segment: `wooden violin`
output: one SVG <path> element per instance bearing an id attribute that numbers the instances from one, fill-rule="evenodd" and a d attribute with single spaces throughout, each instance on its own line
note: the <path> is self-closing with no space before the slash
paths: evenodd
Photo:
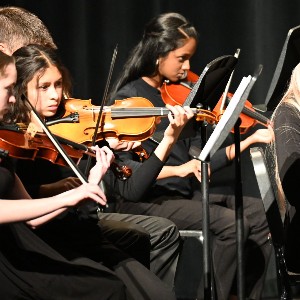
<path id="1" fill-rule="evenodd" d="M 4 129 L 0 129 L 0 148 L 8 152 L 9 156 L 20 159 L 26 159 L 33 160 L 37 158 L 41 158 L 62 166 L 66 166 L 67 164 L 65 160 L 47 136 L 45 133 L 38 133 L 33 137 L 23 131 Z M 60 145 L 76 165 L 79 163 L 84 154 L 85 154 L 95 157 L 94 152 L 86 146 L 82 145 L 78 145 L 70 141 L 64 140 L 59 140 L 65 142 Z M 111 169 L 119 179 L 124 180 L 131 176 L 132 170 L 125 166 L 120 166 L 113 162 L 111 165 Z"/>
<path id="2" fill-rule="evenodd" d="M 186 79 L 180 81 L 176 83 L 172 83 L 164 82 L 162 89 L 162 97 L 165 103 L 173 105 L 182 105 L 185 101 L 194 85 L 200 76 L 188 70 Z M 245 105 L 240 116 L 241 119 L 240 132 L 242 134 L 246 133 L 249 129 L 259 123 L 267 127 L 271 122 L 270 120 L 261 114 L 255 111 L 250 101 L 246 99 Z M 212 112 L 216 117 L 216 122 L 218 122 L 222 116 L 224 109 L 221 108 L 223 94 Z M 232 98 L 233 94 L 227 91 L 227 97 L 226 99 L 227 105 L 231 98 Z"/>
<path id="3" fill-rule="evenodd" d="M 162 86 L 161 89 L 161 95 L 163 100 L 166 104 L 175 105 L 183 105 L 191 90 L 199 78 L 199 76 L 191 71 L 187 70 L 187 75 L 184 79 L 174 83 L 174 82 L 165 81 Z"/>
<path id="4" fill-rule="evenodd" d="M 170 112 L 167 108 L 161 107 L 154 107 L 152 103 L 145 98 L 139 97 L 133 97 L 122 100 L 116 100 L 114 105 L 104 107 L 98 133 L 97 140 L 112 137 L 117 138 L 121 141 L 142 141 L 147 139 L 154 133 L 156 126 L 156 117 L 166 117 Z M 66 114 L 77 112 L 79 116 L 79 123 L 61 123 L 50 125 L 49 128 L 53 134 L 57 135 L 76 142 L 77 143 L 89 145 L 94 135 L 95 124 L 99 111 L 99 107 L 91 104 L 91 100 L 71 99 L 66 100 L 65 110 L 66 108 Z M 197 121 L 205 120 L 212 124 L 216 121 L 215 116 L 212 112 L 196 108 L 193 109 Z"/>
<path id="5" fill-rule="evenodd" d="M 250 101 L 246 99 L 245 105 L 242 110 L 242 112 L 240 115 L 241 123 L 239 127 L 240 127 L 240 133 L 243 134 L 247 132 L 247 131 L 258 123 L 263 125 L 267 127 L 267 126 L 271 124 L 271 121 L 266 117 L 259 113 L 255 111 Z M 218 122 L 224 112 L 224 109 L 221 108 L 222 102 L 224 96 L 223 94 L 213 110 L 213 112 L 216 116 L 216 120 L 217 118 Z M 228 92 L 226 98 L 225 103 L 227 106 L 229 102 L 233 96 L 233 94 Z"/>

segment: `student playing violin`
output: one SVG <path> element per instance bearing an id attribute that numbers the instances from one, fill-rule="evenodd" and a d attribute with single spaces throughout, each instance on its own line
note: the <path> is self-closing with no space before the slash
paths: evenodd
<path id="1" fill-rule="evenodd" d="M 132 51 L 124 66 L 123 72 L 117 81 L 110 97 L 111 102 L 132 97 L 144 97 L 150 100 L 155 107 L 165 107 L 160 90 L 165 79 L 176 82 L 182 79 L 190 68 L 190 60 L 195 52 L 198 41 L 198 36 L 196 30 L 182 15 L 175 13 L 166 13 L 154 18 L 147 24 L 141 39 Z M 199 136 L 195 139 L 189 138 L 177 141 L 160 173 L 153 180 L 153 185 L 145 192 L 139 193 L 140 187 L 136 185 L 124 195 L 119 204 L 119 212 L 124 213 L 141 214 L 165 217 L 171 220 L 181 229 L 202 230 L 202 208 L 201 195 L 198 190 L 200 185 L 194 182 L 196 178 L 200 182 L 201 162 L 190 158 L 189 149 L 196 142 L 195 146 L 200 147 Z M 236 242 L 234 200 L 234 195 L 221 195 L 210 194 L 210 228 L 212 235 L 212 253 L 214 274 L 218 299 L 228 299 L 230 293 L 235 293 L 232 287 L 236 270 Z M 247 247 L 246 278 L 247 296 L 251 299 L 260 299 L 266 270 L 271 248 L 267 238 L 269 232 L 261 200 L 256 198 L 244 197 L 244 221 L 245 243 Z M 234 145 L 218 150 L 212 158 L 210 168 L 211 173 L 229 164 L 235 156 Z M 257 130 L 253 135 L 241 142 L 241 152 L 255 142 L 269 143 L 273 138 L 271 128 Z M 143 164 L 134 160 L 133 155 L 129 152 L 118 153 L 126 164 L 132 168 L 134 173 L 138 169 L 146 170 Z M 154 152 L 158 144 L 151 138 L 141 143 L 148 153 Z M 167 120 L 163 120 L 157 127 L 156 131 L 163 131 L 167 124 Z"/>
<path id="2" fill-rule="evenodd" d="M 97 163 L 90 174 L 89 182 L 67 192 L 49 198 L 37 199 L 32 200 L 19 179 L 10 167 L 9 158 L 1 157 L 0 168 L 0 225 L 0 293 L 2 299 L 100 299 L 126 299 L 125 288 L 121 280 L 110 270 L 103 265 L 86 258 L 82 257 L 81 261 L 70 261 L 39 238 L 27 225 L 39 225 L 56 214 L 80 203 L 87 199 L 92 199 L 102 205 L 106 203 L 106 197 L 97 184 L 103 174 L 102 165 L 107 163 L 100 154 L 100 148 L 95 148 L 97 156 Z M 16 100 L 12 93 L 16 80 L 17 75 L 13 57 L 6 55 L 0 51 L 0 122 L 10 106 L 14 104 Z"/>

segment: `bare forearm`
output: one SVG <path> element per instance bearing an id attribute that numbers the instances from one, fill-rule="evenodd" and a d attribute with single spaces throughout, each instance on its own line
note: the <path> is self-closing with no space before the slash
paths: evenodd
<path id="1" fill-rule="evenodd" d="M 242 152 L 247 149 L 250 145 L 256 142 L 253 138 L 254 137 L 250 136 L 244 140 L 240 142 L 240 151 Z M 229 160 L 233 160 L 235 157 L 235 144 L 233 144 L 231 145 L 226 147 L 226 154 Z"/>
<path id="2" fill-rule="evenodd" d="M 49 214 L 47 220 L 49 220 L 51 215 L 52 215 L 64 205 L 64 200 L 58 197 L 53 197 L 49 198 L 44 198 L 35 200 L 31 199 L 13 200 L 0 200 L 0 223 L 15 222 L 32 220 L 39 217 L 41 221 L 35 222 L 34 226 L 38 226 L 42 223 L 42 218 L 45 218 L 44 221 L 45 222 L 47 213 Z M 57 213 L 57 214 L 62 212 L 62 210 Z M 41 219 L 40 217 L 43 215 Z"/>
<path id="3" fill-rule="evenodd" d="M 57 216 L 64 212 L 68 208 L 61 208 L 49 213 L 48 213 L 45 215 L 37 218 L 31 219 L 30 220 L 26 222 L 30 227 L 34 228 L 46 223 Z"/>
<path id="4" fill-rule="evenodd" d="M 0 200 L 0 223 L 14 222 L 23 221 L 29 221 L 30 226 L 37 226 L 49 220 L 55 216 L 63 212 L 67 207 L 65 197 L 58 196 L 47 198 L 43 198 L 36 200 L 31 199 L 17 175 L 15 178 L 15 184 L 11 191 L 9 195 L 9 200 Z M 22 199 L 20 200 L 10 200 L 11 199 Z"/>
<path id="5" fill-rule="evenodd" d="M 158 159 L 159 158 L 162 162 L 166 161 L 167 158 L 170 153 L 171 150 L 176 141 L 176 139 L 172 137 L 164 137 L 160 143 L 157 147 L 154 152 Z"/>
<path id="6" fill-rule="evenodd" d="M 171 177 L 176 176 L 177 176 L 177 174 L 176 170 L 177 166 L 164 166 L 158 176 L 157 179 L 162 179 Z"/>

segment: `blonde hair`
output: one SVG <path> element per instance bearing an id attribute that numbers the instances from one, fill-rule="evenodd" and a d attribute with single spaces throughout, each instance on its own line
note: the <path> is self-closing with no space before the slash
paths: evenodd
<path id="1" fill-rule="evenodd" d="M 288 87 L 280 102 L 277 107 L 283 102 L 287 102 L 297 107 L 300 112 L 300 63 L 293 69 L 292 73 Z"/>

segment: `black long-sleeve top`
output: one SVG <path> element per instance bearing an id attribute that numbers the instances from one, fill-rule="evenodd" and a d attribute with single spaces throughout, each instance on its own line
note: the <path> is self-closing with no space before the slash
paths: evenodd
<path id="1" fill-rule="evenodd" d="M 146 192 L 146 198 L 155 198 L 162 195 L 176 195 L 190 198 L 193 196 L 193 192 L 195 185 L 193 182 L 196 179 L 192 177 L 183 178 L 179 177 L 172 177 L 155 181 L 150 189 L 140 192 L 139 196 Z M 151 101 L 155 107 L 164 107 L 165 105 L 161 97 L 160 91 L 151 86 L 141 79 L 138 79 L 124 86 L 115 96 L 111 103 L 112 105 L 115 100 L 120 100 L 133 97 L 143 97 Z M 165 165 L 172 166 L 177 166 L 185 163 L 192 159 L 189 154 L 189 150 L 192 145 L 196 145 L 199 149 L 201 146 L 201 140 L 199 136 L 192 134 L 192 137 L 178 140 L 176 144 L 174 145 Z M 132 167 L 136 170 L 143 174 L 142 178 L 146 178 L 147 168 L 151 167 L 151 161 L 142 164 L 133 161 L 133 156 L 131 152 L 117 153 L 123 159 L 125 164 Z M 225 151 L 225 148 L 218 150 L 211 160 L 211 171 L 213 172 L 229 164 Z M 141 186 L 134 184 L 127 191 L 123 191 L 122 196 L 131 201 L 137 201 L 139 197 L 134 197 L 133 192 L 141 191 Z M 142 143 L 143 148 L 151 155 L 157 146 L 156 142 L 150 138 Z M 157 125 L 154 140 L 157 136 L 161 136 L 168 125 L 168 118 L 162 118 L 161 123 Z"/>

